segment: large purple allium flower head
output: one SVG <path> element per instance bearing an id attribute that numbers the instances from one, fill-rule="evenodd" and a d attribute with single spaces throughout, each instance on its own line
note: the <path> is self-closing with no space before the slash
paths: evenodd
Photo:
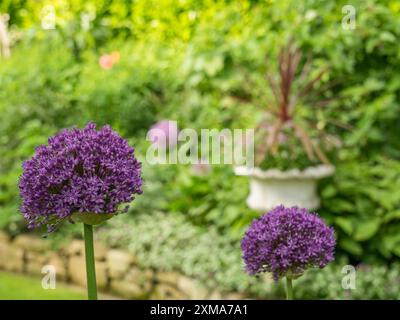
<path id="1" fill-rule="evenodd" d="M 64 130 L 48 139 L 48 145 L 38 146 L 32 159 L 23 162 L 23 172 L 19 183 L 20 193 L 23 201 L 21 210 L 30 228 L 37 227 L 44 224 L 51 230 L 55 225 L 77 213 L 89 213 L 93 215 L 115 214 L 121 212 L 121 205 L 125 203 L 125 208 L 134 199 L 134 195 L 142 193 L 141 163 L 134 157 L 134 148 L 130 147 L 127 142 L 108 126 L 96 130 L 96 124 L 90 123 L 83 129 L 74 128 L 70 130 Z"/>
<path id="2" fill-rule="evenodd" d="M 320 217 L 314 213 L 310 213 L 305 209 L 297 207 L 286 208 L 282 205 L 275 208 L 258 219 L 254 220 L 245 235 L 241 243 L 243 253 L 243 257 L 248 273 L 254 275 L 264 272 L 271 272 L 275 280 L 285 276 L 291 278 L 295 278 L 303 274 L 307 268 L 316 267 L 323 268 L 334 259 L 334 250 L 336 242 L 333 228 L 328 227 Z"/>

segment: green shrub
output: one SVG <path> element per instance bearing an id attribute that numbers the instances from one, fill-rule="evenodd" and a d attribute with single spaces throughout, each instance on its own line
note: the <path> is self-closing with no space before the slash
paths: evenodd
<path id="1" fill-rule="evenodd" d="M 333 179 L 322 189 L 323 207 L 320 212 L 336 230 L 339 241 L 339 248 L 364 262 L 373 262 L 379 258 L 389 260 L 393 260 L 400 255 L 400 238 L 399 234 L 400 226 L 400 188 L 400 162 L 381 157 L 375 161 L 363 162 L 350 162 L 339 165 Z"/>
<path id="2" fill-rule="evenodd" d="M 0 154 L 5 155 L 0 158 L 0 229 L 5 229 L 14 234 L 26 228 L 22 220 L 22 216 L 19 212 L 19 207 L 20 203 L 18 185 L 19 177 L 22 172 L 22 161 L 30 157 L 35 147 L 46 142 L 49 134 L 53 132 L 51 127 L 44 125 L 38 120 L 30 120 L 20 124 L 18 131 L 9 132 L 0 130 Z"/>
<path id="3" fill-rule="evenodd" d="M 372 266 L 365 265 L 361 265 L 356 268 L 355 279 L 355 289 L 343 289 L 342 285 L 342 281 L 346 274 L 343 270 L 344 265 L 334 264 L 323 270 L 311 270 L 301 278 L 294 282 L 296 299 L 356 299 L 354 300 L 379 299 L 381 300 L 390 299 L 398 300 L 400 296 L 400 290 L 398 284 L 400 280 L 400 270 L 398 264 L 394 264 L 390 268 L 383 266 L 376 265 Z M 282 285 L 276 293 L 284 297 Z"/>
<path id="4" fill-rule="evenodd" d="M 260 214 L 247 208 L 246 199 L 248 188 L 248 181 L 244 178 L 236 177 L 231 166 L 211 166 L 209 174 L 196 175 L 192 167 L 181 168 L 177 173 L 172 183 L 180 185 L 179 189 L 174 189 L 167 195 L 169 199 L 168 203 L 166 207 L 167 212 L 175 213 L 184 215 L 186 219 L 199 226 L 212 226 L 224 234 L 229 234 L 237 238 L 241 236 L 244 230 L 252 220 Z"/>
<path id="5" fill-rule="evenodd" d="M 255 280 L 244 274 L 239 241 L 234 241 L 228 236 L 220 236 L 212 226 L 205 232 L 200 228 L 188 223 L 182 215 L 172 215 L 158 212 L 152 214 L 146 213 L 131 216 L 122 216 L 110 222 L 104 229 L 100 230 L 99 237 L 111 245 L 121 247 L 126 247 L 136 255 L 140 264 L 144 267 L 162 270 L 179 270 L 190 276 L 194 276 L 209 287 L 217 286 L 223 290 L 242 290 L 251 283 L 256 284 Z"/>
<path id="6" fill-rule="evenodd" d="M 30 157 L 37 146 L 46 142 L 49 135 L 54 134 L 57 129 L 73 124 L 76 107 L 75 88 L 78 82 L 80 69 L 69 54 L 62 50 L 58 43 L 33 46 L 21 44 L 10 59 L 2 61 L 0 68 L 0 111 L 1 115 L 0 126 L 0 228 L 6 228 L 13 232 L 18 232 L 23 226 L 19 209 L 18 180 L 22 170 L 22 162 Z"/>
<path id="7" fill-rule="evenodd" d="M 73 124 L 77 118 L 76 114 L 80 112 L 77 106 L 76 88 L 79 84 L 81 67 L 66 50 L 58 40 L 47 43 L 40 43 L 33 45 L 27 42 L 22 43 L 14 49 L 11 58 L 3 60 L 0 66 L 0 81 L 1 85 L 0 96 L 1 128 L 2 132 L 11 135 L 15 134 L 21 125 L 30 120 L 36 119 L 44 123 L 58 127 L 63 127 Z"/>
<path id="8" fill-rule="evenodd" d="M 98 63 L 98 55 L 87 55 L 87 61 L 84 66 L 77 93 L 79 97 L 79 105 L 86 118 L 101 124 L 107 123 L 120 130 L 128 137 L 139 136 L 145 139 L 145 135 L 150 126 L 157 121 L 157 117 L 171 102 L 171 96 L 174 97 L 179 83 L 173 62 L 166 66 L 165 61 L 171 57 L 172 52 L 167 50 L 160 50 L 159 46 L 152 44 L 126 45 L 117 42 L 112 45 L 110 50 L 119 50 L 121 58 L 110 70 L 103 70 Z"/>
<path id="9" fill-rule="evenodd" d="M 240 291 L 248 294 L 253 297 L 266 298 L 281 298 L 285 296 L 282 283 L 274 283 L 271 278 L 259 277 L 252 277 L 246 274 L 241 257 L 240 241 L 233 239 L 227 235 L 218 233 L 214 227 L 204 229 L 188 223 L 183 216 L 174 215 L 157 212 L 152 214 L 146 213 L 122 216 L 112 220 L 98 232 L 97 236 L 108 244 L 117 247 L 128 248 L 137 258 L 138 263 L 143 267 L 157 270 L 168 271 L 175 270 L 197 279 L 210 289 L 217 288 L 224 291 Z M 342 273 L 343 267 L 348 264 L 343 258 L 338 260 L 322 270 L 309 270 L 304 275 L 294 282 L 296 299 L 400 299 L 400 288 L 398 284 L 400 277 L 400 270 L 398 264 L 393 264 L 390 268 L 377 265 L 371 266 L 361 265 L 356 269 L 356 290 L 346 290 L 342 288 L 342 280 L 346 273 Z"/>
<path id="10" fill-rule="evenodd" d="M 165 0 L 156 2 L 140 0 L 130 6 L 127 1 L 77 1 L 67 10 L 60 10 L 57 29 L 49 32 L 42 30 L 38 19 L 42 4 L 35 1 L 1 3 L 1 11 L 10 11 L 13 35 L 17 35 L 10 59 L 0 61 L 0 226 L 18 231 L 20 218 L 17 182 L 22 161 L 33 155 L 34 147 L 62 128 L 94 120 L 100 124 L 110 123 L 135 145 L 143 159 L 146 151 L 145 132 L 153 122 L 164 118 L 177 120 L 180 128 L 251 128 L 258 122 L 261 111 L 268 107 L 266 97 L 270 94 L 265 87 L 264 72 L 275 64 L 276 48 L 291 35 L 304 52 L 314 56 L 317 67 L 329 63 L 331 67 L 324 80 L 336 82 L 336 86 L 321 91 L 321 98 L 336 98 L 335 102 L 323 109 L 304 108 L 303 118 L 312 119 L 315 125 L 340 138 L 342 148 L 333 159 L 338 172 L 323 184 L 321 214 L 337 230 L 339 255 L 348 255 L 352 261 L 391 262 L 399 257 L 399 173 L 400 149 L 399 134 L 400 62 L 396 40 L 400 35 L 400 8 L 394 0 L 352 1 L 358 13 L 356 30 L 346 30 L 341 27 L 343 1 L 272 1 L 267 3 L 255 1 L 227 2 L 211 1 L 206 2 Z M 189 221 L 188 228 L 212 228 L 237 242 L 246 226 L 256 214 L 246 208 L 247 180 L 233 175 L 230 167 L 213 167 L 211 173 L 205 176 L 194 176 L 190 167 L 178 165 L 144 168 L 147 190 L 134 205 L 134 211 L 149 213 L 156 211 L 168 211 Z M 120 50 L 121 60 L 110 70 L 102 70 L 97 63 L 101 54 Z M 97 13 L 89 29 L 82 28 L 80 18 L 82 13 Z M 15 9 L 24 2 L 26 11 Z"/>

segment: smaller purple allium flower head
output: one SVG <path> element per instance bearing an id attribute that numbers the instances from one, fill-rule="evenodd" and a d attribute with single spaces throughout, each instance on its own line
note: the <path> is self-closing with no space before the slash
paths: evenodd
<path id="1" fill-rule="evenodd" d="M 303 274 L 306 269 L 314 267 L 323 268 L 334 259 L 334 251 L 336 242 L 333 228 L 328 227 L 320 217 L 314 213 L 309 213 L 307 209 L 296 207 L 286 208 L 282 205 L 275 208 L 258 219 L 254 220 L 246 232 L 241 244 L 246 269 L 249 274 L 254 275 L 265 272 L 271 272 L 275 280 L 284 277 L 295 278 Z"/>
<path id="2" fill-rule="evenodd" d="M 48 145 L 38 146 L 32 159 L 23 162 L 23 172 L 19 182 L 20 194 L 23 201 L 21 211 L 28 223 L 29 228 L 47 225 L 50 232 L 61 222 L 76 215 L 87 214 L 94 221 L 101 221 L 123 211 L 120 206 L 128 204 L 134 199 L 134 195 L 142 193 L 141 165 L 134 155 L 134 148 L 130 147 L 126 141 L 107 125 L 97 131 L 95 123 L 90 123 L 83 129 L 74 128 L 70 130 L 64 130 L 48 139 Z"/>
<path id="3" fill-rule="evenodd" d="M 178 138 L 178 127 L 176 121 L 166 120 L 161 120 L 152 126 L 148 132 L 148 138 L 152 143 L 154 145 L 161 149 L 166 149 L 169 147 L 173 147 L 177 144 Z"/>

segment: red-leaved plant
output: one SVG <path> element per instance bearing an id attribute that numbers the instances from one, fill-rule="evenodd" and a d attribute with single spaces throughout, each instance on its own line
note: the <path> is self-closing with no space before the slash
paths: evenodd
<path id="1" fill-rule="evenodd" d="M 322 148 L 322 144 L 327 145 L 326 134 L 317 127 L 316 121 L 311 121 L 304 118 L 298 117 L 299 109 L 304 106 L 323 107 L 328 105 L 334 98 L 323 98 L 322 93 L 332 87 L 333 81 L 322 83 L 322 79 L 329 69 L 329 65 L 324 67 L 311 76 L 313 64 L 310 56 L 302 63 L 303 52 L 290 40 L 287 45 L 280 50 L 278 57 L 278 65 L 276 74 L 270 71 L 267 72 L 266 76 L 273 98 L 267 100 L 269 119 L 261 121 L 257 127 L 257 134 L 259 139 L 256 150 L 256 163 L 262 168 L 278 167 L 283 170 L 294 166 L 302 168 L 319 164 L 331 164 Z M 330 136 L 330 142 L 336 145 L 340 144 L 336 138 Z"/>

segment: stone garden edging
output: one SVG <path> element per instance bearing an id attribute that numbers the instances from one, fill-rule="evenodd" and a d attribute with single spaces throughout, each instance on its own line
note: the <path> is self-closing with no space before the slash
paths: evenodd
<path id="1" fill-rule="evenodd" d="M 112 294 L 129 299 L 245 299 L 244 295 L 237 293 L 222 293 L 216 290 L 210 290 L 204 287 L 197 281 L 177 272 L 164 272 L 148 269 L 142 269 L 137 265 L 135 257 L 129 252 L 118 249 L 110 249 L 95 241 L 95 253 L 97 282 L 99 291 Z M 84 241 L 75 239 L 57 250 L 52 250 L 48 241 L 26 234 L 19 235 L 12 239 L 6 232 L 0 231 L 0 270 L 14 272 L 43 277 L 42 270 L 43 266 L 48 265 L 54 266 L 56 271 L 56 280 L 75 284 L 82 287 L 86 287 L 86 280 L 84 252 Z"/>

